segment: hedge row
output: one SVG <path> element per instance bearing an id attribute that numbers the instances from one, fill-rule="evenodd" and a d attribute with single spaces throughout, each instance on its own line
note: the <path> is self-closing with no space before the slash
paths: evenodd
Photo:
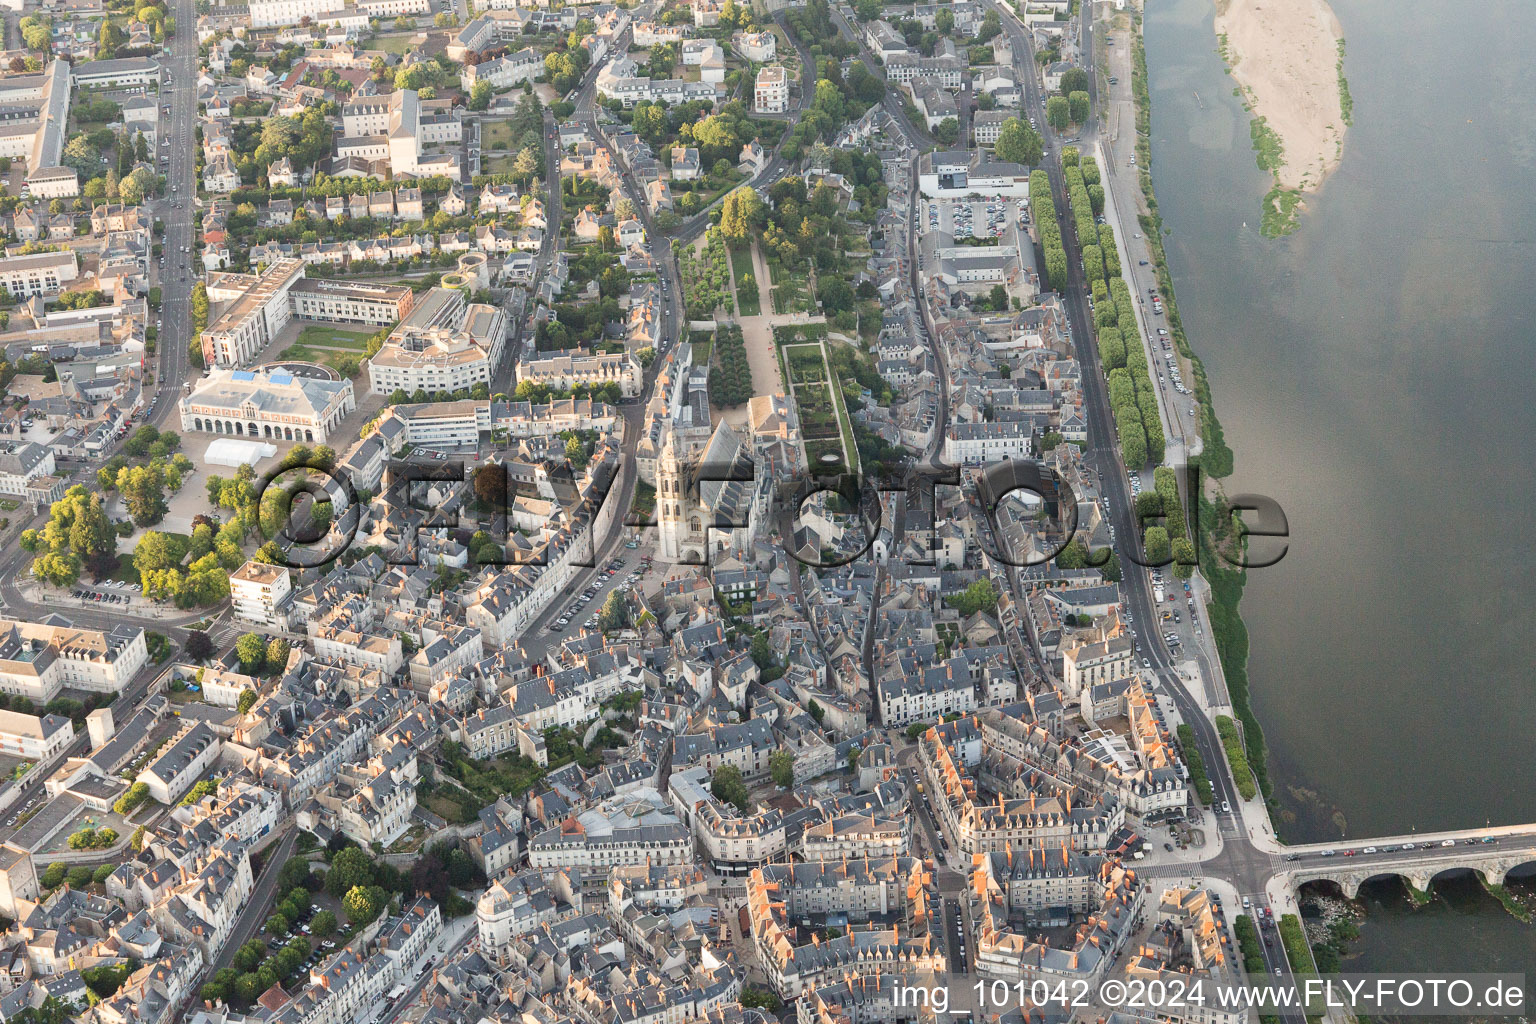
<path id="1" fill-rule="evenodd" d="M 1231 716 L 1221 715 L 1216 717 L 1218 731 L 1240 795 L 1245 800 L 1253 799 L 1257 790 L 1244 747 L 1235 722 Z"/>

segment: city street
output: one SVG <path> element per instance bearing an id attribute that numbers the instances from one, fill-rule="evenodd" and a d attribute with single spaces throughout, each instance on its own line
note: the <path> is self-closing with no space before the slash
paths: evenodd
<path id="1" fill-rule="evenodd" d="M 201 274 L 195 249 L 196 184 L 195 180 L 198 53 L 194 0 L 175 0 L 175 17 L 179 30 L 171 41 L 172 55 L 163 62 L 169 83 L 162 85 L 162 107 L 168 94 L 171 110 L 164 134 L 171 144 L 166 196 L 161 200 L 157 214 L 166 226 L 162 237 L 164 262 L 156 266 L 162 301 L 160 316 L 162 322 L 157 343 L 158 367 L 154 389 L 147 392 L 154 405 L 146 420 L 159 428 L 181 429 L 176 406 L 182 394 L 182 384 L 193 371 L 186 351 L 193 336 L 190 303 L 191 288 Z"/>

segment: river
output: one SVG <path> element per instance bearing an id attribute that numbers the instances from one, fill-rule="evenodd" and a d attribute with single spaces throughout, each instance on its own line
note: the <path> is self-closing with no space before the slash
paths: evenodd
<path id="1" fill-rule="evenodd" d="M 1277 567 L 1251 571 L 1242 609 L 1251 634 L 1252 702 L 1268 737 L 1284 835 L 1299 842 L 1536 820 L 1536 769 L 1528 731 L 1536 721 L 1536 470 L 1528 449 L 1536 433 L 1536 124 L 1536 23 L 1519 0 L 1484 0 L 1468 5 L 1422 0 L 1332 0 L 1345 32 L 1354 118 L 1341 164 L 1285 240 L 1259 235 L 1259 201 L 1270 181 L 1254 162 L 1246 115 L 1216 52 L 1211 0 L 1150 0 L 1145 30 L 1151 93 L 1154 177 L 1180 309 L 1193 346 L 1204 359 L 1237 469 L 1227 491 L 1257 491 L 1278 499 L 1290 519 L 1291 551 Z M 1536 930 L 1515 923 L 1473 885 L 1451 885 L 1440 907 L 1410 914 L 1393 898 L 1372 900 L 1356 968 L 1434 968 L 1448 957 L 1536 972 Z"/>

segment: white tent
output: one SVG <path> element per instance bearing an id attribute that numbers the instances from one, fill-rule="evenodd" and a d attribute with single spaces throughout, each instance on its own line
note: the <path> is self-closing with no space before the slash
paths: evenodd
<path id="1" fill-rule="evenodd" d="M 222 466 L 235 467 L 246 464 L 253 466 L 263 458 L 274 456 L 278 450 L 274 445 L 258 441 L 224 437 L 214 440 L 207 448 L 204 458 L 205 463 Z"/>

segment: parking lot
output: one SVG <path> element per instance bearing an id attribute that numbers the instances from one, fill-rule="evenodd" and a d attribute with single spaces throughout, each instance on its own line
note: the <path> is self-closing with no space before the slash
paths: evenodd
<path id="1" fill-rule="evenodd" d="M 71 596 L 84 604 L 94 603 L 104 605 L 127 605 L 132 597 L 138 596 L 141 592 L 140 584 L 108 580 L 97 584 L 81 584 L 72 590 Z"/>
<path id="2" fill-rule="evenodd" d="M 930 231 L 937 230 L 947 233 L 958 239 L 971 237 L 1003 239 L 1005 244 L 1017 244 L 1010 235 L 1013 230 L 1027 223 L 1027 201 L 998 198 L 990 200 L 926 199 L 921 202 L 919 208 L 923 228 Z"/>
<path id="3" fill-rule="evenodd" d="M 597 616 L 610 591 L 627 591 L 639 583 L 652 565 L 649 556 L 638 556 L 634 549 L 621 549 L 621 554 L 608 562 L 593 576 L 591 584 L 567 603 L 557 618 L 545 625 L 541 631 L 556 639 L 564 635 L 573 634 L 582 629 L 596 629 Z"/>

